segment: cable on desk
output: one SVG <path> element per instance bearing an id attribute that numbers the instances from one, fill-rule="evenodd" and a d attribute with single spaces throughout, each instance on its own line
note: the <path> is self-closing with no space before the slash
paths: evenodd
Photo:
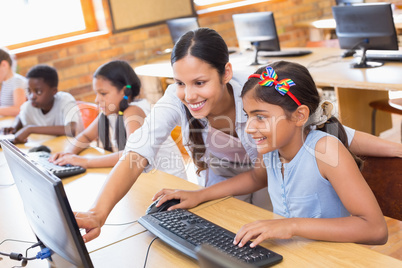
<path id="1" fill-rule="evenodd" d="M 9 187 L 15 185 L 15 183 L 10 183 L 12 184 L 0 184 L 0 187 Z"/>
<path id="2" fill-rule="evenodd" d="M 150 248 L 153 242 L 157 239 L 159 238 L 157 237 L 155 237 L 150 243 L 147 250 L 145 259 L 144 264 L 144 268 L 146 267 L 147 260 L 149 253 Z"/>
<path id="3" fill-rule="evenodd" d="M 330 56 L 324 57 L 320 59 L 311 62 L 305 67 L 310 68 L 317 68 L 322 67 L 335 63 L 340 62 L 342 58 L 338 55 L 334 55 L 336 56 Z M 335 59 L 337 60 L 328 61 L 331 59 Z M 320 64 L 316 64 L 322 62 L 324 61 L 324 63 Z"/>
<path id="4" fill-rule="evenodd" d="M 133 220 L 135 221 L 132 221 L 124 223 L 105 223 L 104 226 L 120 226 L 133 224 L 138 222 L 138 220 Z"/>
<path id="5" fill-rule="evenodd" d="M 28 250 L 39 246 L 43 246 L 42 242 L 35 242 L 20 240 L 10 239 L 6 239 L 1 242 L 0 241 L 0 245 L 6 242 L 13 241 L 11 242 L 31 243 L 32 245 L 26 249 L 25 256 L 25 257 L 20 253 L 13 252 L 9 253 L 0 252 L 0 255 L 9 257 L 10 259 L 18 261 L 22 261 L 20 268 L 21 267 L 25 267 L 29 261 L 37 259 L 43 259 L 51 257 L 51 253 L 50 249 L 46 248 L 47 247 L 40 249 L 42 250 L 38 252 L 35 257 L 27 257 Z"/>

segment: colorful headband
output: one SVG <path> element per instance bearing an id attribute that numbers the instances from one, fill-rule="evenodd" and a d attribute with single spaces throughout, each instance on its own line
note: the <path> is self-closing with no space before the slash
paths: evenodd
<path id="1" fill-rule="evenodd" d="M 302 105 L 301 104 L 300 102 L 289 90 L 290 87 L 296 85 L 291 79 L 283 79 L 279 81 L 277 79 L 278 77 L 276 73 L 272 67 L 268 66 L 264 72 L 260 75 L 261 74 L 251 74 L 248 78 L 248 79 L 253 78 L 258 78 L 262 80 L 258 82 L 260 86 L 264 86 L 271 87 L 269 86 L 275 85 L 275 89 L 283 96 L 286 94 L 293 99 L 298 106 Z"/>
<path id="2" fill-rule="evenodd" d="M 121 111 L 118 112 L 119 115 L 123 115 L 124 113 Z"/>
<path id="3" fill-rule="evenodd" d="M 126 85 L 126 89 L 127 88 L 131 89 L 131 85 Z"/>
<path id="4" fill-rule="evenodd" d="M 123 99 L 128 100 L 128 96 L 125 95 L 123 98 Z"/>

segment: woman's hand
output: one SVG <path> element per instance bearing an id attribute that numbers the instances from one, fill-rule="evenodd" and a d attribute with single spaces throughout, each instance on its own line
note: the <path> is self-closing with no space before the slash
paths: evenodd
<path id="1" fill-rule="evenodd" d="M 156 193 L 152 199 L 154 201 L 158 199 L 159 199 L 159 201 L 156 206 L 157 207 L 158 207 L 165 202 L 172 199 L 179 199 L 180 203 L 169 208 L 168 210 L 178 209 L 179 208 L 186 209 L 191 208 L 196 206 L 204 201 L 201 197 L 200 191 L 189 191 L 179 190 L 167 189 L 163 189 Z"/>
<path id="2" fill-rule="evenodd" d="M 235 245 L 239 244 L 239 247 L 243 247 L 248 241 L 254 239 L 254 240 L 249 247 L 254 247 L 262 242 L 267 239 L 290 239 L 293 235 L 291 219 L 276 219 L 274 220 L 263 220 L 257 221 L 244 225 L 237 233 L 233 242 Z"/>
<path id="3" fill-rule="evenodd" d="M 57 153 L 50 158 L 49 157 L 49 162 L 51 162 L 57 165 L 63 166 L 68 164 L 76 166 L 80 166 L 84 168 L 88 168 L 88 159 L 84 157 L 69 153 Z"/>
<path id="4" fill-rule="evenodd" d="M 74 212 L 75 217 L 78 225 L 80 229 L 85 229 L 86 233 L 82 236 L 85 243 L 90 241 L 94 239 L 99 236 L 101 231 L 102 221 L 95 212 L 91 211 L 86 211 L 88 212 Z"/>

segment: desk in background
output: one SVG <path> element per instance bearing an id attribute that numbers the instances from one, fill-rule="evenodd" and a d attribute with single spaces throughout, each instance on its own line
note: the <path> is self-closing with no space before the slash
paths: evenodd
<path id="1" fill-rule="evenodd" d="M 336 25 L 335 19 L 331 16 L 332 17 L 328 17 L 330 16 L 319 19 L 313 20 L 308 20 L 297 22 L 295 25 L 299 27 L 305 27 L 309 28 L 309 41 L 315 41 L 328 40 L 332 38 L 335 33 Z M 395 27 L 398 35 L 402 34 L 402 9 L 396 9 L 393 16 L 394 20 Z"/>
<path id="2" fill-rule="evenodd" d="M 279 60 L 285 60 L 297 62 L 307 67 L 312 75 L 318 87 L 333 87 L 337 96 L 339 116 L 338 116 L 342 123 L 357 130 L 371 133 L 371 114 L 372 110 L 368 105 L 371 101 L 381 99 L 388 98 L 388 91 L 402 90 L 402 63 L 394 62 L 387 62 L 385 65 L 378 68 L 364 69 L 352 69 L 349 65 L 353 58 L 341 58 L 342 50 L 335 48 L 309 48 L 313 53 L 302 57 L 268 58 L 259 57 L 261 63 L 266 63 Z M 135 68 L 135 72 L 140 76 L 153 77 L 173 77 L 173 72 L 169 60 L 163 60 L 154 63 L 141 66 Z M 247 51 L 242 53 L 230 54 L 230 62 L 232 63 L 234 72 L 243 75 L 242 79 L 247 79 L 247 76 L 255 71 L 259 66 L 252 66 L 248 65 L 253 61 L 253 51 Z M 391 116 L 385 113 L 377 113 L 377 133 L 381 132 L 392 127 Z"/>

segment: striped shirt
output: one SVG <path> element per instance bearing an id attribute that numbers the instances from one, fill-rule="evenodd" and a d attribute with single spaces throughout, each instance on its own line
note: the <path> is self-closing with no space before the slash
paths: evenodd
<path id="1" fill-rule="evenodd" d="M 1 84 L 0 95 L 0 106 L 13 106 L 14 104 L 14 99 L 13 95 L 15 90 L 19 88 L 23 88 L 27 96 L 27 90 L 28 86 L 27 79 L 23 76 L 19 74 L 14 73 L 14 75 L 9 79 L 5 81 Z"/>

